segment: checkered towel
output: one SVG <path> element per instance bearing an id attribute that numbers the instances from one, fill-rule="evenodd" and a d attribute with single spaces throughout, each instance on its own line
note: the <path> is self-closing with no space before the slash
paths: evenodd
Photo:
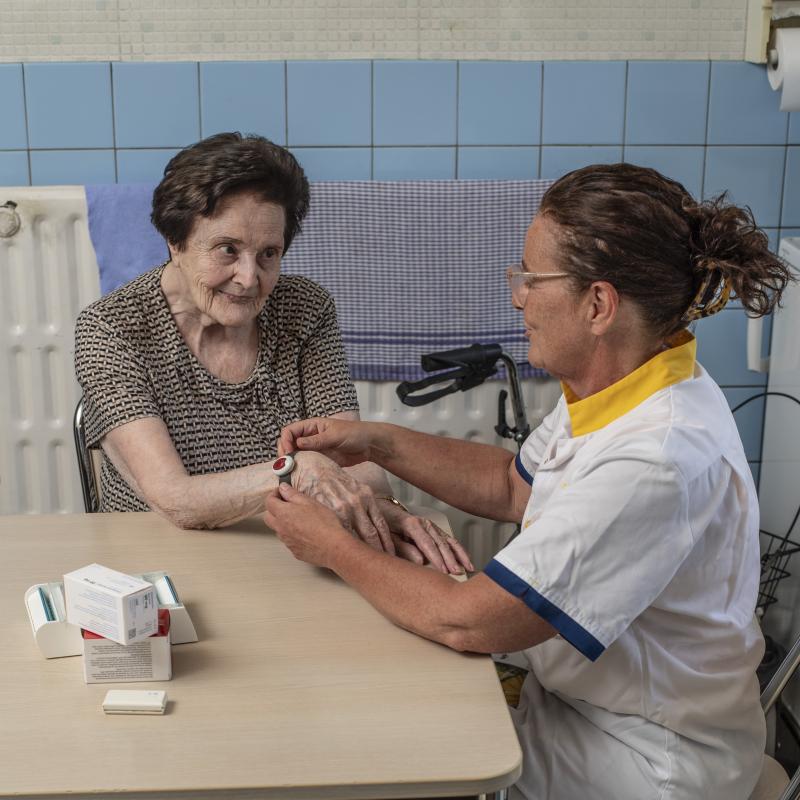
<path id="1" fill-rule="evenodd" d="M 525 233 L 551 181 L 451 181 L 357 182 L 318 183 L 313 186 L 310 210 L 303 232 L 284 259 L 284 270 L 309 276 L 330 290 L 336 299 L 338 315 L 354 379 L 405 380 L 424 376 L 419 366 L 420 354 L 466 346 L 472 343 L 498 343 L 520 364 L 526 365 L 527 346 L 520 314 L 513 309 L 504 269 L 521 258 Z M 544 374 L 524 365 L 521 375 Z"/>
<path id="2" fill-rule="evenodd" d="M 504 275 L 506 266 L 520 259 L 526 231 L 550 180 L 510 181 L 325 182 L 313 184 L 310 211 L 302 229 L 283 262 L 284 272 L 306 275 L 327 288 L 334 296 L 353 377 L 358 380 L 408 380 L 423 376 L 419 363 L 422 354 L 480 343 L 499 343 L 521 366 L 521 376 L 544 374 L 527 366 L 527 347 L 520 314 L 513 309 Z M 152 186 L 87 186 L 90 230 L 100 266 L 101 286 L 105 293 L 153 266 L 166 255 L 164 243 L 149 223 Z"/>

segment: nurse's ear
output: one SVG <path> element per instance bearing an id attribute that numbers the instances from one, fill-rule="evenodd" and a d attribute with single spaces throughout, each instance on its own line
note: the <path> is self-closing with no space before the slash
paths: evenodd
<path id="1" fill-rule="evenodd" d="M 608 332 L 617 319 L 620 309 L 620 297 L 615 287 L 607 281 L 597 281 L 592 283 L 586 291 L 583 303 L 587 322 L 592 333 L 596 336 L 602 336 Z"/>

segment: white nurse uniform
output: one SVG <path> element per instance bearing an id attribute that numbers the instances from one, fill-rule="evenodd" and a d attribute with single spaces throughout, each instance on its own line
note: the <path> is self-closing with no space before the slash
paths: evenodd
<path id="1" fill-rule="evenodd" d="M 614 385 L 580 401 L 567 388 L 557 407 L 529 437 L 517 459 L 517 470 L 533 487 L 519 534 L 485 569 L 486 574 L 557 628 L 558 636 L 523 653 L 532 671 L 525 682 L 519 707 L 512 711 L 524 751 L 523 775 L 513 791 L 531 800 L 571 800 L 575 798 L 732 800 L 748 797 L 758 775 L 766 735 L 755 670 L 763 654 L 763 639 L 754 614 L 759 579 L 758 508 L 754 484 L 734 421 L 721 390 L 695 360 L 696 341 L 684 332 L 665 350 Z"/>

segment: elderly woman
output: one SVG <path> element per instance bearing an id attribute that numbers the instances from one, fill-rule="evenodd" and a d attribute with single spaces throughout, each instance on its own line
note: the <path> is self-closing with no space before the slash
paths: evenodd
<path id="1" fill-rule="evenodd" d="M 725 396 L 695 358 L 695 340 L 687 328 L 692 321 L 718 311 L 733 294 L 752 315 L 768 313 L 790 278 L 785 266 L 770 253 L 749 212 L 717 200 L 697 204 L 680 185 L 648 169 L 620 164 L 588 167 L 569 174 L 550 187 L 527 234 L 522 261 L 508 272 L 513 301 L 522 314 L 531 362 L 562 380 L 563 396 L 514 459 L 506 450 L 420 434 L 390 425 L 319 419 L 294 423 L 283 432 L 281 446 L 327 453 L 344 465 L 372 461 L 455 506 L 492 519 L 521 522 L 521 533 L 475 578 L 461 584 L 409 563 L 394 571 L 387 557 L 349 539 L 332 513 L 283 485 L 267 502 L 266 520 L 298 558 L 332 569 L 396 624 L 456 649 L 487 653 L 516 651 L 529 669 L 518 708 L 511 710 L 524 752 L 523 770 L 511 796 L 555 800 L 580 798 L 730 800 L 748 797 L 759 774 L 765 735 L 756 671 L 764 646 L 754 613 L 759 577 L 758 508 L 753 480 Z"/>
<path id="2" fill-rule="evenodd" d="M 294 157 L 285 149 L 259 137 L 224 132 L 182 150 L 169 163 L 153 197 L 152 222 L 168 243 L 169 260 L 84 309 L 76 326 L 76 373 L 84 393 L 87 443 L 102 446 L 102 511 L 156 510 L 183 528 L 217 528 L 263 511 L 265 496 L 280 480 L 273 466 L 279 432 L 286 424 L 309 415 L 358 420 L 358 403 L 346 362 L 332 297 L 304 277 L 280 275 L 281 259 L 299 231 L 309 203 L 308 181 Z M 418 561 L 426 559 L 444 571 L 461 572 L 472 564 L 460 545 L 428 521 L 409 514 L 391 494 L 383 471 L 371 464 L 344 470 L 322 455 L 305 453 L 297 455 L 292 484 L 335 510 L 343 524 L 377 548 Z"/>

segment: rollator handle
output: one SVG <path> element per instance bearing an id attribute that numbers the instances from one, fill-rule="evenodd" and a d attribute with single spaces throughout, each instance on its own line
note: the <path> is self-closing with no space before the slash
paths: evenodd
<path id="1" fill-rule="evenodd" d="M 502 354 L 502 349 L 500 345 L 495 343 L 487 344 L 474 343 L 468 347 L 436 352 L 422 355 L 421 360 L 422 369 L 427 372 L 444 369 L 456 366 L 470 368 L 484 369 L 495 364 Z"/>
<path id="2" fill-rule="evenodd" d="M 425 405 L 447 395 L 460 391 L 465 391 L 481 384 L 491 375 L 496 373 L 497 369 L 493 365 L 488 368 L 477 369 L 473 368 L 458 368 L 424 378 L 418 381 L 406 381 L 399 384 L 396 390 L 398 396 L 403 404 L 414 407 Z M 451 381 L 450 385 L 422 394 L 413 394 L 428 387 L 446 381 Z"/>

